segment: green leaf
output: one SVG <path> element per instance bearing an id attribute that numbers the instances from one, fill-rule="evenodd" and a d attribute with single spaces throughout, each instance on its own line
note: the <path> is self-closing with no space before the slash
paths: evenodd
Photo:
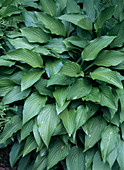
<path id="1" fill-rule="evenodd" d="M 109 155 L 107 158 L 107 162 L 109 163 L 109 166 L 111 169 L 114 164 L 117 158 L 118 153 L 117 152 L 117 148 L 115 148 Z"/>
<path id="2" fill-rule="evenodd" d="M 43 11 L 52 16 L 56 16 L 57 6 L 54 0 L 41 0 L 41 5 L 43 9 Z"/>
<path id="3" fill-rule="evenodd" d="M 70 13 L 74 14 L 75 13 L 80 13 L 80 10 L 81 12 L 79 5 L 78 7 L 77 2 L 74 1 L 76 0 L 68 0 L 66 6 L 68 15 Z"/>
<path id="4" fill-rule="evenodd" d="M 31 170 L 38 170 L 45 169 L 45 168 L 47 165 L 47 156 L 41 156 L 40 152 L 36 158 L 35 162 L 33 166 L 33 169 Z"/>
<path id="5" fill-rule="evenodd" d="M 32 51 L 27 49 L 17 49 L 13 51 L 7 53 L 8 58 L 12 60 L 21 61 L 26 63 L 35 68 L 38 67 L 40 67 L 40 69 L 43 65 L 43 61 L 40 55 L 35 52 Z"/>
<path id="6" fill-rule="evenodd" d="M 5 141 L 11 137 L 12 137 L 13 134 L 17 132 L 17 131 L 21 129 L 22 125 L 22 121 L 20 117 L 16 115 L 17 116 L 13 116 L 13 118 L 9 121 L 11 122 L 6 123 L 6 124 L 3 131 L 0 136 L 0 144 L 4 143 Z"/>
<path id="7" fill-rule="evenodd" d="M 45 69 L 48 76 L 49 77 L 50 77 L 56 74 L 57 73 L 58 73 L 62 66 L 62 62 L 60 60 L 56 59 L 54 60 L 47 60 L 46 63 Z"/>
<path id="8" fill-rule="evenodd" d="M 18 164 L 18 170 L 21 170 L 23 166 L 23 170 L 27 170 L 28 167 L 30 162 L 30 156 L 28 155 L 26 156 L 21 158 Z"/>
<path id="9" fill-rule="evenodd" d="M 8 7 L 4 7 L 0 9 L 0 15 L 2 18 L 16 14 L 22 13 L 21 12 L 21 11 L 18 7 L 10 5 L 6 6 Z"/>
<path id="10" fill-rule="evenodd" d="M 124 60 L 124 54 L 118 51 L 112 50 L 105 50 L 100 53 L 98 55 L 94 62 L 95 65 L 102 66 L 108 66 L 106 67 L 112 66 L 116 66 L 123 62 Z"/>
<path id="11" fill-rule="evenodd" d="M 68 100 L 72 99 L 70 100 L 72 100 L 81 98 L 87 95 L 91 92 L 92 88 L 92 87 L 89 81 L 85 79 L 81 78 L 79 79 L 70 86 L 69 87 L 67 97 Z"/>
<path id="12" fill-rule="evenodd" d="M 28 40 L 30 42 L 35 43 L 33 42 L 38 43 L 47 43 L 48 42 L 50 38 L 49 34 L 45 33 L 41 28 L 37 27 L 23 27 L 21 30 L 23 36 L 25 36 Z"/>
<path id="13" fill-rule="evenodd" d="M 30 133 L 31 132 L 33 131 L 33 126 L 34 120 L 33 119 L 27 122 L 27 123 L 22 126 L 21 131 L 21 140 L 24 140 Z"/>
<path id="14" fill-rule="evenodd" d="M 13 61 L 11 61 L 0 58 L 0 66 L 5 66 L 10 67 L 14 65 L 16 63 Z"/>
<path id="15" fill-rule="evenodd" d="M 106 21 L 111 18 L 114 12 L 114 6 L 110 6 L 108 7 L 101 11 L 101 12 L 97 18 L 94 25 L 96 32 L 102 31 L 101 30 L 103 27 Z"/>
<path id="16" fill-rule="evenodd" d="M 23 154 L 23 158 L 25 156 L 32 151 L 37 148 L 37 145 L 33 136 L 31 135 L 29 136 L 28 136 L 24 147 Z"/>
<path id="17" fill-rule="evenodd" d="M 115 126 L 110 125 L 108 126 L 107 126 L 102 134 L 102 137 L 100 145 L 102 157 L 104 161 L 105 162 L 106 162 L 106 158 L 107 158 L 114 148 L 116 148 L 118 140 L 118 135 L 119 129 Z"/>
<path id="18" fill-rule="evenodd" d="M 70 151 L 68 156 L 66 157 L 66 161 L 67 169 L 70 170 L 85 170 L 84 163 L 85 165 L 84 154 L 82 148 L 80 148 L 76 146 L 75 146 L 73 147 L 72 147 Z"/>
<path id="19" fill-rule="evenodd" d="M 23 114 L 23 124 L 24 124 L 34 117 L 34 116 L 38 115 L 41 110 L 44 106 L 46 102 L 47 98 L 43 96 L 42 96 L 37 92 L 35 92 L 31 94 L 26 100 L 24 105 Z"/>
<path id="20" fill-rule="evenodd" d="M 69 136 L 71 136 L 75 128 L 75 123 L 76 111 L 75 110 L 71 108 L 72 109 L 68 109 L 66 108 L 59 116 L 61 120 L 62 118 L 63 125 L 64 123 L 65 128 L 67 131 Z"/>
<path id="21" fill-rule="evenodd" d="M 81 77 L 79 76 L 83 77 L 84 75 L 83 71 L 81 71 L 81 68 L 77 63 L 73 62 L 69 61 L 71 62 L 68 62 L 64 64 L 63 65 L 60 71 L 58 72 L 61 74 L 66 75 L 70 77 Z"/>
<path id="22" fill-rule="evenodd" d="M 10 163 L 11 167 L 13 167 L 17 161 L 22 155 L 23 151 L 24 143 L 19 143 L 15 142 L 11 150 L 10 155 Z"/>
<path id="23" fill-rule="evenodd" d="M 17 101 L 25 99 L 30 93 L 31 90 L 29 89 L 25 90 L 21 92 L 21 87 L 19 86 L 14 86 L 14 88 L 10 91 L 3 97 L 2 102 L 5 104 L 9 104 L 14 102 Z"/>
<path id="24" fill-rule="evenodd" d="M 91 61 L 89 60 L 94 60 L 97 56 L 99 52 L 110 44 L 115 38 L 115 36 L 102 36 L 100 37 L 99 37 L 91 41 L 90 42 L 86 47 L 82 53 L 82 60 Z"/>
<path id="25" fill-rule="evenodd" d="M 95 148 L 91 148 L 93 149 L 88 149 L 90 150 L 86 151 L 85 156 L 85 169 L 88 170 L 88 169 L 91 165 L 93 161 L 94 156 L 96 151 Z"/>
<path id="26" fill-rule="evenodd" d="M 86 30 L 92 30 L 92 22 L 91 21 L 86 15 L 82 14 L 65 14 L 59 17 L 61 20 L 69 22 L 74 24 Z"/>
<path id="27" fill-rule="evenodd" d="M 94 157 L 93 162 L 93 170 L 110 170 L 109 165 L 108 164 L 103 162 L 101 159 L 101 157 L 99 151 L 97 151 Z"/>
<path id="28" fill-rule="evenodd" d="M 58 89 L 57 87 L 53 93 L 53 95 L 57 102 L 58 106 L 62 107 L 64 104 L 67 97 L 67 92 L 68 88 L 66 87 L 58 87 Z"/>
<path id="29" fill-rule="evenodd" d="M 38 81 L 43 73 L 44 73 L 44 70 L 36 69 L 32 69 L 27 72 L 22 76 L 21 85 L 21 91 L 22 91 L 30 87 Z"/>
<path id="30" fill-rule="evenodd" d="M 120 78 L 117 73 L 118 72 L 113 71 L 110 69 L 102 67 L 100 67 L 94 70 L 94 71 L 90 73 L 92 79 L 94 80 L 95 79 L 103 81 L 116 86 L 117 87 L 121 89 L 123 89 L 123 86 L 121 82 Z"/>
<path id="31" fill-rule="evenodd" d="M 118 154 L 117 161 L 120 167 L 120 169 L 124 169 L 124 160 L 123 162 L 124 158 L 124 151 L 123 153 L 124 147 L 124 141 L 120 139 L 118 145 Z"/>
<path id="32" fill-rule="evenodd" d="M 54 139 L 51 143 L 49 148 L 48 155 L 47 169 L 49 169 L 53 167 L 55 165 L 60 161 L 62 160 L 68 155 L 69 151 L 69 145 L 65 145 L 64 141 L 63 143 L 59 138 L 55 139 L 54 137 Z"/>
<path id="33" fill-rule="evenodd" d="M 57 115 L 59 115 L 62 111 L 66 109 L 70 102 L 71 101 L 64 101 L 66 102 L 62 105 L 64 106 L 59 106 L 56 102 L 56 107 Z"/>
<path id="34" fill-rule="evenodd" d="M 124 139 L 124 123 L 122 123 L 121 126 L 121 134 L 123 141 Z"/>
<path id="35" fill-rule="evenodd" d="M 56 19 L 56 18 L 44 13 L 42 13 L 36 12 L 36 13 L 38 20 L 39 20 L 44 24 L 47 29 L 51 31 L 52 34 L 61 35 L 61 36 L 65 36 L 66 33 L 65 30 L 64 24 L 58 19 Z"/>
<path id="36" fill-rule="evenodd" d="M 38 129 L 40 133 L 42 139 L 46 146 L 48 147 L 51 137 L 55 130 L 57 126 L 57 125 L 59 122 L 60 121 L 57 115 L 55 108 L 55 106 L 51 104 L 47 104 L 42 110 L 39 114 L 37 118 Z"/>
<path id="37" fill-rule="evenodd" d="M 104 119 L 100 116 L 96 116 L 98 117 L 94 117 L 87 121 L 83 126 L 84 127 L 82 127 L 86 134 L 85 135 L 85 151 L 92 147 L 100 140 L 101 136 L 102 133 L 107 124 L 106 123 Z"/>

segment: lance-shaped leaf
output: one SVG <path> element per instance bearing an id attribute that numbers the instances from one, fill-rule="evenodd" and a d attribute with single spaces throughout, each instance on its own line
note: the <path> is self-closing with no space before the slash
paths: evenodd
<path id="1" fill-rule="evenodd" d="M 85 152 L 85 169 L 88 170 L 88 169 L 92 163 L 93 161 L 94 156 L 96 151 L 96 148 L 95 147 Z"/>
<path id="2" fill-rule="evenodd" d="M 93 118 L 92 118 L 86 122 L 83 126 L 84 127 L 82 127 L 86 134 L 85 135 L 85 151 L 92 147 L 100 140 L 101 136 L 102 133 L 107 124 L 106 123 L 104 119 L 100 116 L 98 116 Z"/>
<path id="3" fill-rule="evenodd" d="M 70 136 L 71 136 L 75 128 L 75 123 L 76 111 L 73 109 L 72 108 L 69 110 L 66 108 L 59 116 L 63 123 L 65 127 L 65 128 L 67 131 L 69 135 Z"/>
<path id="4" fill-rule="evenodd" d="M 42 110 L 38 116 L 37 119 L 38 129 L 40 133 L 42 139 L 46 146 L 48 147 L 51 137 L 55 130 L 57 126 L 57 125 L 59 122 L 60 121 L 57 115 L 55 107 L 53 104 L 47 104 Z"/>
<path id="5" fill-rule="evenodd" d="M 19 86 L 14 86 L 14 88 L 10 91 L 3 97 L 2 102 L 5 104 L 9 104 L 14 102 L 17 101 L 24 99 L 29 95 L 31 90 L 30 89 L 24 90 L 25 91 L 21 92 L 21 87 Z"/>
<path id="6" fill-rule="evenodd" d="M 121 52 L 113 50 L 104 50 L 103 52 L 99 53 L 97 57 L 94 62 L 95 65 L 102 66 L 108 66 L 106 67 L 112 66 L 116 66 L 123 62 L 124 60 L 124 54 Z"/>
<path id="7" fill-rule="evenodd" d="M 22 76 L 21 85 L 21 89 L 22 91 L 30 87 L 38 81 L 43 73 L 44 73 L 44 70 L 36 69 L 32 69 L 27 72 Z"/>
<path id="8" fill-rule="evenodd" d="M 118 140 L 118 136 L 119 128 L 115 126 L 110 125 L 108 126 L 107 126 L 102 134 L 102 137 L 100 145 L 102 157 L 104 161 L 105 162 L 106 162 L 106 158 L 107 158 L 114 148 L 116 148 Z"/>
<path id="9" fill-rule="evenodd" d="M 67 5 L 66 9 L 67 7 L 67 13 L 69 14 L 70 13 L 74 13 L 72 14 L 76 13 L 80 13 L 80 10 L 81 12 L 79 5 L 78 7 L 77 2 L 74 1 L 76 0 L 68 0 L 66 4 Z"/>
<path id="10" fill-rule="evenodd" d="M 55 16 L 56 15 L 57 7 L 57 6 L 54 0 L 41 0 L 41 3 L 43 11 L 52 16 Z"/>
<path id="11" fill-rule="evenodd" d="M 77 63 L 73 62 L 69 61 L 71 62 L 68 62 L 64 64 L 63 65 L 60 71 L 58 72 L 61 74 L 62 74 L 72 77 L 81 77 L 79 76 L 83 77 L 84 75 L 83 71 L 81 71 L 81 68 Z"/>
<path id="12" fill-rule="evenodd" d="M 35 43 L 33 42 L 38 43 L 44 43 L 48 42 L 48 41 L 50 38 L 49 34 L 45 33 L 41 28 L 37 27 L 23 27 L 21 30 L 23 36 L 25 36 L 28 40 L 30 42 Z"/>
<path id="13" fill-rule="evenodd" d="M 124 141 L 120 139 L 118 145 L 118 154 L 117 161 L 121 169 L 124 169 L 124 160 L 123 162 L 124 158 Z"/>
<path id="14" fill-rule="evenodd" d="M 58 19 L 56 19 L 56 18 L 44 13 L 42 13 L 36 12 L 36 13 L 38 20 L 39 20 L 44 24 L 46 28 L 50 30 L 52 34 L 61 35 L 61 36 L 65 36 L 66 33 L 65 30 L 64 24 Z"/>
<path id="15" fill-rule="evenodd" d="M 115 38 L 115 36 L 102 36 L 100 37 L 99 37 L 91 41 L 90 42 L 86 47 L 82 53 L 82 60 L 90 61 L 91 60 L 95 59 L 100 51 L 104 48 L 108 46 Z"/>
<path id="16" fill-rule="evenodd" d="M 110 6 L 108 7 L 101 11 L 101 12 L 97 18 L 95 22 L 94 26 L 96 30 L 96 32 L 99 32 L 103 27 L 106 21 L 111 18 L 111 17 L 114 12 L 114 6 Z"/>
<path id="17" fill-rule="evenodd" d="M 79 79 L 70 86 L 69 87 L 67 97 L 68 100 L 73 99 L 78 99 L 87 95 L 91 92 L 92 88 L 92 85 L 91 84 L 88 80 L 81 78 Z"/>
<path id="18" fill-rule="evenodd" d="M 32 51 L 27 49 L 17 49 L 13 51 L 7 53 L 8 58 L 12 60 L 21 61 L 26 63 L 35 68 L 36 67 L 40 67 L 40 69 L 43 65 L 43 61 L 40 55 L 35 52 Z"/>
<path id="19" fill-rule="evenodd" d="M 5 126 L 3 131 L 0 136 L 0 144 L 5 143 L 3 142 L 7 142 L 5 141 L 10 138 L 10 136 L 11 138 L 13 134 L 17 132 L 17 131 L 21 129 L 22 125 L 22 121 L 20 117 L 16 115 L 15 117 L 14 115 L 10 122 L 8 122 Z"/>
<path id="20" fill-rule="evenodd" d="M 38 92 L 35 92 L 31 94 L 26 100 L 24 105 L 23 114 L 23 124 L 24 124 L 35 116 L 38 115 L 41 110 L 45 104 L 47 99 L 46 97 L 40 95 Z"/>
<path id="21" fill-rule="evenodd" d="M 33 136 L 31 135 L 29 136 L 28 136 L 24 147 L 23 154 L 23 158 L 25 156 L 32 151 L 37 148 L 37 144 Z"/>
<path id="22" fill-rule="evenodd" d="M 100 67 L 96 69 L 92 72 L 90 74 L 92 78 L 93 79 L 100 80 L 116 86 L 117 87 L 121 89 L 123 89 L 123 86 L 121 82 L 120 78 L 117 73 L 118 72 L 113 71 L 110 69 L 102 67 Z"/>
<path id="23" fill-rule="evenodd" d="M 0 58 L 0 66 L 5 66 L 10 67 L 14 65 L 16 63 L 13 61 L 11 61 Z"/>
<path id="24" fill-rule="evenodd" d="M 45 155 L 46 156 L 41 156 L 41 153 L 39 153 L 38 156 L 37 156 L 33 166 L 33 170 L 37 170 L 36 169 L 38 170 L 45 169 L 46 166 L 47 168 L 47 156 Z"/>
<path id="25" fill-rule="evenodd" d="M 65 145 L 65 143 L 59 138 L 56 139 L 55 137 L 53 141 L 52 139 L 52 141 L 49 148 L 48 155 L 47 169 L 49 169 L 53 167 L 55 165 L 60 161 L 62 160 L 68 155 L 70 147 L 68 146 L 70 145 Z"/>
<path id="26" fill-rule="evenodd" d="M 83 14 L 84 15 L 80 14 L 65 14 L 59 17 L 59 18 L 64 21 L 66 21 L 74 24 L 84 29 L 88 30 L 92 30 L 92 23 L 90 19 L 85 15 Z"/>
<path id="27" fill-rule="evenodd" d="M 2 8 L 1 7 L 0 14 L 0 15 L 2 18 L 16 14 L 18 14 L 22 12 L 18 7 L 10 5 L 9 4 L 6 8 L 6 6 Z"/>

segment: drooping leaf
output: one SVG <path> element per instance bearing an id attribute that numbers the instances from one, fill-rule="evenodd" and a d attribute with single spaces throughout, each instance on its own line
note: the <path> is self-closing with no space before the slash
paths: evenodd
<path id="1" fill-rule="evenodd" d="M 42 110 L 39 114 L 37 118 L 38 129 L 40 134 L 43 141 L 48 148 L 49 144 L 51 137 L 55 130 L 60 120 L 59 119 L 56 112 L 55 107 L 53 104 L 47 104 Z"/>
<path id="2" fill-rule="evenodd" d="M 30 87 L 39 80 L 41 76 L 44 72 L 44 70 L 36 69 L 32 69 L 27 72 L 22 76 L 21 85 L 21 91 L 22 91 Z"/>
<path id="3" fill-rule="evenodd" d="M 115 36 L 102 36 L 100 37 L 99 37 L 91 41 L 90 42 L 86 47 L 82 53 L 82 60 L 90 61 L 91 60 L 95 59 L 100 51 L 104 48 L 108 46 L 115 38 Z"/>
<path id="4" fill-rule="evenodd" d="M 35 92 L 31 94 L 26 100 L 24 105 L 23 114 L 23 124 L 24 124 L 34 117 L 34 116 L 38 115 L 41 110 L 44 106 L 46 102 L 47 98 L 43 96 L 42 96 L 37 92 Z"/>
<path id="5" fill-rule="evenodd" d="M 85 170 L 85 166 L 83 165 L 85 165 L 84 154 L 82 148 L 76 147 L 78 146 L 73 146 L 75 147 L 72 147 L 69 153 L 69 154 L 66 159 L 66 163 L 68 170 L 76 170 L 74 169 L 81 170 Z"/>
<path id="6" fill-rule="evenodd" d="M 100 80 L 106 82 L 110 84 L 112 84 L 121 89 L 123 89 L 123 86 L 121 82 L 120 78 L 117 73 L 118 72 L 113 71 L 110 69 L 102 67 L 100 67 L 96 69 L 92 72 L 90 74 L 93 80 L 94 79 Z"/>

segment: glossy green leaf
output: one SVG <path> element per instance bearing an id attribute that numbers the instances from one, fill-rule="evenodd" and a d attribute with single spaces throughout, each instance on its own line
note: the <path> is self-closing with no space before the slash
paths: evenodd
<path id="1" fill-rule="evenodd" d="M 74 24 L 86 30 L 92 30 L 92 23 L 90 19 L 85 15 L 83 14 L 84 15 L 80 14 L 65 14 L 59 17 L 59 18 L 64 21 L 66 21 Z"/>
<path id="2" fill-rule="evenodd" d="M 22 77 L 21 84 L 21 89 L 22 91 L 30 87 L 38 81 L 43 73 L 44 73 L 44 70 L 36 69 L 32 69 L 27 72 L 25 73 L 24 74 Z"/>
<path id="3" fill-rule="evenodd" d="M 0 66 L 6 66 L 10 67 L 14 65 L 16 63 L 14 61 L 10 61 L 0 58 Z"/>
<path id="4" fill-rule="evenodd" d="M 82 60 L 91 61 L 89 60 L 94 60 L 97 56 L 99 52 L 110 44 L 115 38 L 115 36 L 102 36 L 100 37 L 99 37 L 91 41 L 90 42 L 86 47 L 82 53 Z"/>
<path id="5" fill-rule="evenodd" d="M 92 118 L 86 122 L 83 126 L 84 127 L 82 127 L 86 134 L 85 135 L 85 151 L 92 147 L 100 140 L 101 136 L 102 133 L 106 126 L 107 125 L 105 121 L 101 116 L 97 116 L 97 117 Z"/>
<path id="6" fill-rule="evenodd" d="M 42 96 L 37 92 L 35 92 L 31 94 L 26 100 L 24 105 L 23 114 L 23 124 L 24 124 L 34 117 L 34 116 L 38 115 L 41 110 L 44 106 L 46 102 L 47 98 L 43 96 Z"/>
<path id="7" fill-rule="evenodd" d="M 75 100 L 73 99 L 78 99 L 83 97 L 87 95 L 91 92 L 92 88 L 92 87 L 89 81 L 85 79 L 81 78 L 79 79 L 70 86 L 69 87 L 67 97 L 68 100 L 72 99 Z"/>
<path id="8" fill-rule="evenodd" d="M 7 53 L 8 58 L 12 60 L 21 61 L 26 63 L 35 68 L 38 67 L 42 68 L 41 67 L 43 66 L 43 62 L 41 56 L 38 54 L 30 50 L 26 49 L 18 49 Z"/>
<path id="9" fill-rule="evenodd" d="M 40 133 L 41 137 L 43 141 L 48 148 L 49 144 L 51 137 L 55 130 L 60 120 L 59 119 L 56 112 L 55 107 L 53 104 L 47 104 L 42 110 L 39 114 L 37 118 L 38 129 Z"/>
<path id="10" fill-rule="evenodd" d="M 106 50 L 98 54 L 97 58 L 95 59 L 94 64 L 100 66 L 108 66 L 106 67 L 112 66 L 116 66 L 123 62 L 124 60 L 124 54 L 118 51 L 112 50 Z"/>
<path id="11" fill-rule="evenodd" d="M 14 102 L 17 101 L 25 99 L 30 93 L 31 90 L 29 89 L 25 90 L 21 92 L 21 87 L 19 86 L 14 86 L 14 88 L 10 91 L 3 97 L 2 102 L 5 104 L 9 104 Z"/>
<path id="12" fill-rule="evenodd" d="M 100 145 L 102 158 L 103 158 L 104 162 L 106 162 L 106 159 L 110 153 L 111 153 L 114 148 L 116 148 L 116 147 L 118 140 L 118 135 L 119 129 L 115 126 L 110 125 L 108 126 L 107 126 L 102 134 L 102 137 Z"/>
<path id="13" fill-rule="evenodd" d="M 44 24 L 46 28 L 50 30 L 52 34 L 61 35 L 61 36 L 65 36 L 65 34 L 66 34 L 64 25 L 60 20 L 53 17 L 44 13 L 42 13 L 36 12 L 36 13 L 38 20 L 40 20 Z"/>
<path id="14" fill-rule="evenodd" d="M 118 72 L 113 71 L 110 69 L 102 67 L 100 67 L 94 70 L 94 71 L 90 73 L 92 79 L 94 80 L 95 79 L 103 81 L 116 86 L 117 87 L 121 89 L 123 89 L 123 86 L 121 82 L 120 78 L 117 73 Z"/>
<path id="15" fill-rule="evenodd" d="M 60 161 L 62 160 L 68 155 L 69 151 L 69 146 L 67 145 L 58 138 L 56 139 L 58 140 L 55 139 L 51 142 L 48 153 L 48 156 L 47 169 L 49 169 L 53 167 L 55 165 Z"/>
<path id="16" fill-rule="evenodd" d="M 80 148 L 76 146 L 72 147 L 69 153 L 69 154 L 66 159 L 66 163 L 68 170 L 76 170 L 74 169 L 81 170 L 85 170 L 84 163 L 85 162 L 84 159 L 84 154 L 82 148 Z"/>
<path id="17" fill-rule="evenodd" d="M 68 0 L 66 5 L 67 5 L 66 9 L 67 7 L 67 13 L 69 14 L 70 13 L 74 14 L 75 13 L 80 13 L 80 8 L 75 1 L 76 0 Z"/>
<path id="18" fill-rule="evenodd" d="M 44 169 L 47 165 L 47 156 L 43 156 L 43 158 L 40 153 L 39 154 L 36 158 L 35 162 L 33 166 L 33 170 L 37 170 L 35 169 L 39 170 Z"/>
<path id="19" fill-rule="evenodd" d="M 51 37 L 40 28 L 36 27 L 23 27 L 21 30 L 23 36 L 27 38 L 29 42 L 35 43 L 33 42 L 38 43 L 44 43 L 48 42 L 48 41 L 50 38 Z"/>

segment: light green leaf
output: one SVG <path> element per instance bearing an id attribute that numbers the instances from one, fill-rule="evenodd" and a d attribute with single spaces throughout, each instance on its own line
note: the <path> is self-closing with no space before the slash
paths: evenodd
<path id="1" fill-rule="evenodd" d="M 45 33 L 41 28 L 37 27 L 23 27 L 21 30 L 23 36 L 25 36 L 28 40 L 30 42 L 35 43 L 33 42 L 38 43 L 44 43 L 48 42 L 50 38 L 49 34 Z"/>
<path id="2" fill-rule="evenodd" d="M 55 108 L 55 106 L 51 104 L 47 104 L 42 110 L 38 116 L 37 119 L 38 129 L 40 133 L 42 139 L 46 146 L 48 147 L 51 137 L 55 130 L 57 126 L 57 125 L 59 122 L 60 121 L 57 115 Z"/>
<path id="3" fill-rule="evenodd" d="M 30 87 L 38 81 L 43 73 L 44 73 L 44 70 L 36 69 L 32 69 L 27 72 L 22 76 L 21 85 L 21 91 L 22 91 Z"/>
<path id="4" fill-rule="evenodd" d="M 26 63 L 30 65 L 35 68 L 36 67 L 40 67 L 40 69 L 43 65 L 43 61 L 40 55 L 35 52 L 32 51 L 27 49 L 17 49 L 13 51 L 7 53 L 8 58 L 12 60 L 21 61 Z"/>
<path id="5" fill-rule="evenodd" d="M 117 158 L 118 153 L 117 152 L 117 148 L 116 148 L 108 155 L 107 160 L 108 164 L 109 162 L 109 166 L 111 169 L 114 164 Z"/>
<path id="6" fill-rule="evenodd" d="M 67 13 L 69 14 L 70 13 L 74 14 L 75 13 L 80 13 L 81 12 L 80 7 L 76 4 L 78 3 L 74 1 L 76 0 L 67 0 L 66 9 L 67 7 Z"/>
<path id="7" fill-rule="evenodd" d="M 102 134 L 102 137 L 100 145 L 102 158 L 103 158 L 103 159 L 105 163 L 107 158 L 114 148 L 116 148 L 118 140 L 118 135 L 119 129 L 115 126 L 110 125 L 108 126 L 107 126 Z"/>
<path id="8" fill-rule="evenodd" d="M 31 135 L 29 136 L 28 136 L 24 147 L 23 154 L 23 158 L 25 156 L 32 151 L 37 148 L 37 145 L 33 136 Z"/>
<path id="9" fill-rule="evenodd" d="M 94 157 L 93 162 L 93 170 L 110 170 L 109 165 L 108 164 L 103 162 L 101 159 L 101 157 L 99 151 L 97 151 Z"/>
<path id="10" fill-rule="evenodd" d="M 57 115 L 58 115 L 64 110 L 66 109 L 64 108 L 68 108 L 67 107 L 71 101 L 65 101 L 64 105 L 63 106 L 59 106 L 56 102 L 56 107 Z"/>
<path id="11" fill-rule="evenodd" d="M 70 170 L 85 170 L 85 166 L 84 168 L 85 163 L 83 149 L 76 146 L 72 147 L 69 153 L 70 154 L 66 157 L 66 161 L 67 169 Z"/>
<path id="12" fill-rule="evenodd" d="M 71 136 L 75 128 L 75 123 L 76 111 L 75 110 L 71 108 L 72 109 L 68 109 L 66 108 L 59 116 L 62 121 L 64 125 L 66 130 L 67 130 L 69 136 Z"/>
<path id="13" fill-rule="evenodd" d="M 61 35 L 61 36 L 65 36 L 66 33 L 65 30 L 64 24 L 58 19 L 56 19 L 56 18 L 44 13 L 42 13 L 36 12 L 36 13 L 38 20 L 39 20 L 44 24 L 47 29 L 51 31 L 52 34 Z"/>
<path id="14" fill-rule="evenodd" d="M 121 52 L 113 50 L 105 50 L 100 53 L 98 55 L 94 62 L 95 65 L 102 66 L 108 66 L 106 67 L 112 66 L 116 66 L 120 64 L 124 61 L 124 54 Z"/>
<path id="15" fill-rule="evenodd" d="M 3 131 L 0 136 L 0 144 L 5 143 L 3 142 L 7 142 L 5 141 L 10 138 L 10 136 L 11 138 L 13 134 L 17 132 L 17 131 L 21 129 L 22 125 L 22 121 L 20 117 L 16 115 L 15 117 L 14 115 L 10 122 L 6 123 L 6 124 Z"/>
<path id="16" fill-rule="evenodd" d="M 41 5 L 43 9 L 43 11 L 52 16 L 56 16 L 57 6 L 54 0 L 41 0 Z"/>
<path id="17" fill-rule="evenodd" d="M 63 65 L 60 71 L 58 72 L 61 74 L 66 75 L 70 77 L 81 77 L 79 76 L 83 77 L 84 75 L 83 71 L 81 71 L 81 68 L 77 63 L 73 62 L 69 61 L 71 62 L 68 62 L 64 64 Z"/>
<path id="18" fill-rule="evenodd" d="M 100 51 L 104 48 L 108 46 L 115 38 L 115 36 L 102 36 L 100 37 L 99 37 L 91 41 L 90 42 L 86 47 L 82 53 L 82 60 L 90 61 L 91 60 L 95 59 Z"/>
<path id="19" fill-rule="evenodd" d="M 117 73 L 118 72 L 113 71 L 110 69 L 102 67 L 100 67 L 94 70 L 94 71 L 90 73 L 92 79 L 94 80 L 95 79 L 103 81 L 116 86 L 117 87 L 121 89 L 123 89 L 123 86 L 121 82 L 120 78 Z"/>
<path id="20" fill-rule="evenodd" d="M 52 60 L 48 60 L 46 61 L 46 65 L 45 69 L 48 76 L 49 77 L 50 77 L 56 74 L 57 73 L 58 73 L 62 66 L 62 62 L 60 60 L 56 59 Z"/>
<path id="21" fill-rule="evenodd" d="M 89 81 L 85 79 L 81 78 L 79 79 L 70 86 L 69 87 L 67 97 L 68 100 L 72 99 L 75 100 L 73 99 L 78 99 L 83 97 L 87 95 L 91 92 L 92 88 L 92 87 Z"/>
<path id="22" fill-rule="evenodd" d="M 86 134 L 85 135 L 85 151 L 92 147 L 100 140 L 101 136 L 102 133 L 107 124 L 106 123 L 104 119 L 100 116 L 98 116 L 93 118 L 92 118 L 86 122 L 83 126 L 84 127 L 82 127 Z"/>
<path id="23" fill-rule="evenodd" d="M 10 91 L 3 97 L 2 102 L 5 104 L 9 104 L 14 102 L 17 101 L 24 99 L 29 95 L 31 90 L 30 89 L 24 90 L 25 91 L 21 92 L 21 87 L 19 86 L 14 86 L 14 88 Z"/>
<path id="24" fill-rule="evenodd" d="M 24 105 L 23 114 L 23 124 L 24 124 L 35 116 L 38 115 L 41 110 L 44 106 L 46 102 L 47 98 L 43 96 L 42 96 L 37 92 L 35 92 L 31 94 L 26 100 Z"/>
<path id="25" fill-rule="evenodd" d="M 58 89 L 57 87 L 53 93 L 53 95 L 56 100 L 59 107 L 62 107 L 64 104 L 67 97 L 67 93 L 68 87 L 58 87 Z"/>
<path id="26" fill-rule="evenodd" d="M 6 6 L 1 8 L 0 11 L 0 15 L 2 18 L 16 14 L 22 13 L 21 12 L 21 11 L 18 7 L 10 5 L 9 4 L 6 8 Z"/>
<path id="27" fill-rule="evenodd" d="M 5 66 L 10 67 L 14 65 L 16 63 L 13 61 L 11 61 L 0 58 L 0 66 Z"/>
<path id="28" fill-rule="evenodd" d="M 56 138 L 58 139 L 55 139 L 51 142 L 48 153 L 48 156 L 47 169 L 49 169 L 53 167 L 55 165 L 60 161 L 62 160 L 68 155 L 69 151 L 69 145 L 64 145 L 66 144 L 59 139 L 61 138 Z"/>
<path id="29" fill-rule="evenodd" d="M 124 151 L 123 153 L 124 149 L 124 141 L 120 139 L 118 145 L 118 154 L 117 161 L 120 167 L 120 169 L 124 170 L 122 169 L 124 169 L 124 160 L 123 162 L 124 158 Z"/>
<path id="30" fill-rule="evenodd" d="M 34 120 L 33 119 L 27 122 L 27 123 L 22 126 L 21 131 L 21 140 L 24 140 L 30 133 L 31 132 L 33 131 L 33 126 Z"/>
<path id="31" fill-rule="evenodd" d="M 94 25 L 96 32 L 99 32 L 103 27 L 106 21 L 111 18 L 114 12 L 114 6 L 110 6 L 108 7 L 101 11 L 101 12 L 97 18 Z"/>
<path id="32" fill-rule="evenodd" d="M 91 21 L 86 15 L 82 14 L 65 14 L 59 17 L 61 20 L 69 22 L 74 24 L 86 30 L 92 30 L 92 22 Z"/>

